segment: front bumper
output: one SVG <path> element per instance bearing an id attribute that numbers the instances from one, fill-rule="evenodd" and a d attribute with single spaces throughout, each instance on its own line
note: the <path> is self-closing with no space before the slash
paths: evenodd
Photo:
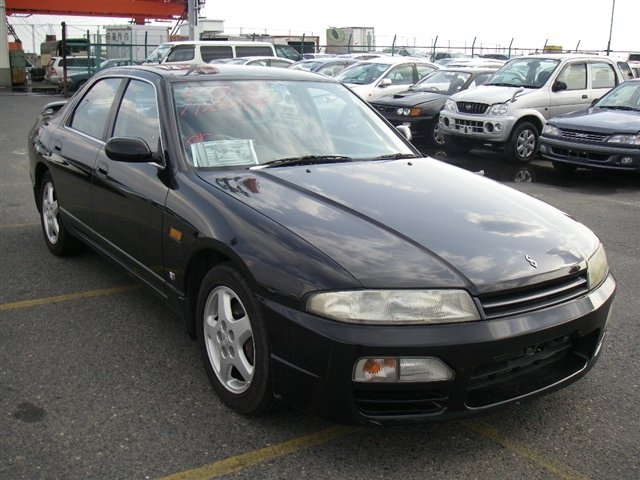
<path id="1" fill-rule="evenodd" d="M 539 152 L 545 158 L 554 161 L 590 168 L 602 168 L 629 171 L 640 171 L 640 149 L 618 147 L 614 145 L 585 144 L 547 137 L 540 137 L 540 143 Z"/>
<path id="2" fill-rule="evenodd" d="M 506 143 L 517 120 L 515 117 L 507 116 L 467 115 L 443 109 L 440 113 L 440 126 L 442 133 L 449 135 L 457 136 L 474 142 L 483 143 Z"/>
<path id="3" fill-rule="evenodd" d="M 350 423 L 378 423 L 446 420 L 472 415 L 559 388 L 580 378 L 595 364 L 604 336 L 616 285 L 610 275 L 600 287 L 577 299 L 535 312 L 502 318 L 457 324 L 424 326 L 378 326 L 346 324 L 317 317 L 263 299 L 272 347 L 271 362 L 275 395 L 293 406 L 335 421 Z M 456 373 L 453 381 L 414 383 L 358 383 L 352 381 L 354 366 L 361 357 L 438 357 Z"/>

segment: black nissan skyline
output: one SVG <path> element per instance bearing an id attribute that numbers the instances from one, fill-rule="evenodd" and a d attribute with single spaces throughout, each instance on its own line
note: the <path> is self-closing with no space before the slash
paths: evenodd
<path id="1" fill-rule="evenodd" d="M 159 65 L 111 68 L 92 77 L 69 101 L 47 104 L 29 134 L 30 174 L 46 247 L 56 256 L 78 254 L 88 245 L 128 271 L 157 294 L 183 319 L 188 333 L 198 342 L 206 372 L 217 395 L 229 408 L 244 414 L 266 413 L 277 400 L 334 421 L 368 424 L 452 419 L 481 413 L 561 388 L 585 375 L 599 359 L 616 288 L 601 241 L 583 224 L 543 202 L 488 179 L 422 155 L 368 104 L 333 78 L 282 69 L 220 65 Z"/>

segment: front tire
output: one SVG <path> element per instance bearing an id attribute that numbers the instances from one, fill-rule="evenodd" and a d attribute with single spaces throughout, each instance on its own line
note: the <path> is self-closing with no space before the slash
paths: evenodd
<path id="1" fill-rule="evenodd" d="M 248 283 L 240 273 L 230 264 L 223 264 L 212 268 L 202 281 L 197 304 L 198 340 L 205 369 L 215 391 L 227 406 L 240 413 L 247 414 L 260 414 L 270 409 L 275 402 L 272 387 L 269 359 L 270 351 L 269 342 L 261 310 Z"/>
<path id="2" fill-rule="evenodd" d="M 537 128 L 530 122 L 524 122 L 516 125 L 512 132 L 511 136 L 505 147 L 505 155 L 507 160 L 518 163 L 528 163 L 534 158 L 538 150 L 538 142 L 539 134 Z"/>
<path id="3" fill-rule="evenodd" d="M 50 172 L 46 172 L 43 176 L 40 185 L 39 195 L 40 203 L 40 217 L 42 230 L 45 242 L 50 251 L 57 256 L 65 256 L 74 254 L 81 250 L 83 245 L 79 240 L 70 234 L 62 222 L 59 217 L 59 205 L 55 186 Z"/>

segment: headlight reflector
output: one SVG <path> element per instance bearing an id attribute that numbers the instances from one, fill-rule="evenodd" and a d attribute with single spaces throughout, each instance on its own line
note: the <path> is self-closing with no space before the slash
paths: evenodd
<path id="1" fill-rule="evenodd" d="M 603 246 L 601 243 L 597 250 L 588 260 L 588 268 L 587 273 L 588 277 L 589 289 L 593 289 L 599 285 L 604 281 L 608 274 L 609 269 L 606 254 Z"/>
<path id="2" fill-rule="evenodd" d="M 448 99 L 445 101 L 444 110 L 453 111 L 457 111 L 457 107 L 456 102 L 450 99 Z"/>
<path id="3" fill-rule="evenodd" d="M 621 134 L 617 135 L 614 135 L 609 138 L 608 143 L 616 143 L 634 145 L 640 145 L 640 134 L 635 135 L 631 134 Z"/>
<path id="4" fill-rule="evenodd" d="M 542 133 L 543 135 L 548 136 L 560 136 L 560 130 L 556 127 L 548 123 L 544 126 Z"/>
<path id="5" fill-rule="evenodd" d="M 495 104 L 493 105 L 489 108 L 487 113 L 490 115 L 506 115 L 508 112 L 508 105 L 504 103 L 500 104 Z"/>
<path id="6" fill-rule="evenodd" d="M 387 325 L 452 323 L 479 320 L 479 313 L 470 295 L 465 290 L 360 290 L 354 291 L 324 292 L 313 294 L 308 298 L 307 311 L 328 318 L 349 323 Z"/>

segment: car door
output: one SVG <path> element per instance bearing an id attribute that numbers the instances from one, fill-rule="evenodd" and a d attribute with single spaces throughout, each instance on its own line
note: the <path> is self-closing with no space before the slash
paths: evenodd
<path id="1" fill-rule="evenodd" d="M 93 191 L 93 207 L 95 230 L 105 241 L 105 247 L 127 267 L 157 290 L 163 292 L 162 268 L 163 264 L 162 250 L 164 206 L 168 191 L 167 169 L 155 163 L 134 163 L 110 160 L 102 149 L 98 154 Z M 127 85 L 117 110 L 113 124 L 113 137 L 142 137 L 159 160 L 160 156 L 160 127 L 157 97 L 154 85 L 143 80 L 131 79 Z"/>
<path id="2" fill-rule="evenodd" d="M 98 152 L 103 148 L 107 127 L 115 98 L 121 83 L 120 78 L 108 78 L 96 82 L 75 105 L 61 128 L 57 129 L 52 140 L 52 171 L 60 206 L 75 224 L 87 232 L 93 225 L 91 202 L 91 188 L 93 173 Z"/>
<path id="3" fill-rule="evenodd" d="M 550 94 L 549 107 L 549 118 L 559 115 L 587 108 L 591 102 L 591 92 L 588 87 L 587 76 L 587 61 L 572 61 L 564 65 L 560 70 L 554 82 L 542 88 L 553 88 Z M 558 81 L 566 85 L 566 89 L 557 90 Z"/>

